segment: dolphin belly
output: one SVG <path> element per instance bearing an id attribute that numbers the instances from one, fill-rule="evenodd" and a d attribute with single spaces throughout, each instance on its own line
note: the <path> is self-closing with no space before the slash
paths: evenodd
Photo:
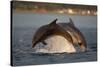
<path id="1" fill-rule="evenodd" d="M 65 52 L 68 53 L 72 53 L 76 52 L 76 50 L 73 45 L 73 44 L 68 41 L 67 39 L 62 36 L 56 35 L 54 35 L 49 37 L 45 40 L 47 44 L 44 48 L 37 49 L 36 52 L 49 53 L 61 53 Z"/>

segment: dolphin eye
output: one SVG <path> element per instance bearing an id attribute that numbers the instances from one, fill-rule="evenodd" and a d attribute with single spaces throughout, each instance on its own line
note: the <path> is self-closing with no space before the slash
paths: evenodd
<path id="1" fill-rule="evenodd" d="M 48 44 L 44 41 L 41 42 L 45 45 L 46 45 Z"/>
<path id="2" fill-rule="evenodd" d="M 82 43 L 81 42 L 78 43 L 81 47 Z"/>

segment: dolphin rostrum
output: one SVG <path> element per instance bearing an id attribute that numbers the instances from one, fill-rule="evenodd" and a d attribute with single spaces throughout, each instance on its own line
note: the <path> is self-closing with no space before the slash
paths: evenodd
<path id="1" fill-rule="evenodd" d="M 46 44 L 45 39 L 53 35 L 59 35 L 64 37 L 70 42 L 74 45 L 79 45 L 82 51 L 86 51 L 87 47 L 87 44 L 85 39 L 83 35 L 79 30 L 79 29 L 75 27 L 75 25 L 72 20 L 71 18 L 68 19 L 70 20 L 69 23 L 56 23 L 57 19 L 56 19 L 49 24 L 42 26 L 37 30 L 33 38 L 32 43 L 33 44 L 32 47 L 34 48 L 37 43 L 42 42 L 45 46 Z"/>

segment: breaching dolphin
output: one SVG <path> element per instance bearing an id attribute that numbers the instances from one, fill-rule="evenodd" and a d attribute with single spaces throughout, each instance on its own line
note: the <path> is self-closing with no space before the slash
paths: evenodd
<path id="1" fill-rule="evenodd" d="M 74 23 L 73 22 L 71 18 L 68 19 L 71 20 L 67 23 L 56 23 L 57 19 L 54 20 L 49 24 L 41 26 L 36 32 L 33 37 L 32 44 L 33 44 L 32 47 L 34 48 L 37 43 L 42 42 L 45 46 L 46 44 L 45 40 L 49 37 L 53 35 L 59 35 L 65 37 L 68 41 L 74 45 L 79 45 L 82 51 L 86 51 L 87 49 L 87 44 L 85 39 L 83 35 L 78 28 L 76 28 Z"/>

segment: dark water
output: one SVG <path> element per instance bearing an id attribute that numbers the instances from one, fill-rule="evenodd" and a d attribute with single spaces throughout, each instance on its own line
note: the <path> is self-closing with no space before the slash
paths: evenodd
<path id="1" fill-rule="evenodd" d="M 27 14 L 24 14 L 24 16 L 20 16 L 19 12 L 18 14 L 13 14 L 13 24 L 15 24 L 20 25 L 19 26 L 13 25 L 12 34 L 13 32 L 12 37 L 13 35 L 12 40 L 12 61 L 14 66 L 31 65 L 49 64 L 66 63 L 79 62 L 92 61 L 96 61 L 97 59 L 97 34 L 96 27 L 92 25 L 88 28 L 89 27 L 84 27 L 84 26 L 81 28 L 80 29 L 81 31 L 84 35 L 88 44 L 88 51 L 86 52 L 70 53 L 72 54 L 62 53 L 50 54 L 38 53 L 34 53 L 34 49 L 32 49 L 32 39 L 34 32 L 38 29 L 34 26 L 31 26 L 29 22 L 29 25 L 28 23 L 27 20 L 29 18 L 30 18 L 29 14 L 28 17 L 27 17 Z M 19 24 L 25 23 L 25 21 L 28 26 L 22 26 Z M 89 16 L 86 18 L 92 19 L 96 17 L 94 17 Z M 35 15 L 36 17 L 40 17 L 39 15 Z M 74 16 L 75 18 L 78 17 L 77 18 L 81 16 Z M 34 20 L 34 18 L 33 19 L 32 17 L 30 21 Z M 96 20 L 95 22 L 93 21 L 92 20 L 92 24 L 93 22 L 96 24 Z M 50 17 L 51 17 L 55 15 L 50 15 Z M 43 21 L 40 22 L 46 21 L 45 20 L 44 18 Z M 18 20 L 18 16 L 20 19 Z M 26 17 L 28 18 L 26 19 L 25 19 L 23 18 L 27 18 Z M 87 21 L 91 22 L 90 20 Z M 18 22 L 18 24 L 17 24 L 17 20 Z M 83 19 L 85 18 L 80 18 Z M 44 17 L 46 17 L 45 15 Z M 41 22 L 40 24 L 42 24 Z"/>

